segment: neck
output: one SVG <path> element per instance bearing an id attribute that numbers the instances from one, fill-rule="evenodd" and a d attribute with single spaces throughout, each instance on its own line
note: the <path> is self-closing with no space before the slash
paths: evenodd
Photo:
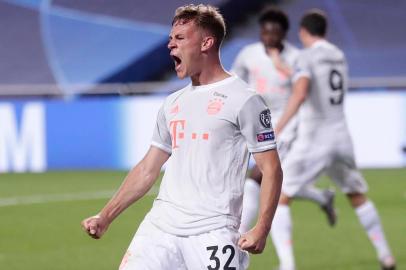
<path id="1" fill-rule="evenodd" d="M 323 40 L 325 39 L 322 37 L 314 36 L 310 36 L 308 37 L 307 46 L 305 47 L 310 47 L 315 43 L 318 41 Z"/>
<path id="2" fill-rule="evenodd" d="M 202 69 L 197 73 L 191 76 L 192 85 L 195 86 L 210 84 L 227 78 L 231 76 L 229 73 L 224 70 L 218 57 L 212 57 L 206 59 L 202 61 L 201 65 Z"/>

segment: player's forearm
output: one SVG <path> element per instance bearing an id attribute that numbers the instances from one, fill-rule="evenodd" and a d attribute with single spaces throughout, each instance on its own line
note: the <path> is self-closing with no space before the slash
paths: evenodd
<path id="1" fill-rule="evenodd" d="M 152 186 L 158 176 L 159 172 L 154 172 L 145 168 L 145 166 L 142 162 L 134 167 L 128 174 L 117 192 L 102 210 L 99 215 L 105 217 L 108 221 L 110 223 L 122 212 L 133 203 L 145 195 Z"/>
<path id="2" fill-rule="evenodd" d="M 308 79 L 303 78 L 303 80 L 301 79 L 300 78 L 298 83 L 296 83 L 295 88 L 292 94 L 289 99 L 284 112 L 279 120 L 277 125 L 275 129 L 276 133 L 280 133 L 292 118 L 298 111 L 300 107 L 305 100 L 307 95 Z"/>
<path id="3" fill-rule="evenodd" d="M 282 64 L 281 68 L 280 66 L 281 71 L 285 76 L 290 77 L 292 76 L 293 72 L 292 70 L 288 65 Z"/>
<path id="4" fill-rule="evenodd" d="M 282 183 L 282 170 L 279 163 L 272 166 L 271 170 L 263 172 L 260 193 L 260 206 L 257 224 L 256 227 L 261 230 L 264 235 L 266 235 L 269 233 L 274 215 L 277 207 L 280 195 Z"/>
<path id="5" fill-rule="evenodd" d="M 268 51 L 274 64 L 276 68 L 286 76 L 289 77 L 291 77 L 293 72 L 291 68 L 282 60 L 279 50 L 275 48 L 271 48 L 273 49 L 268 49 Z"/>

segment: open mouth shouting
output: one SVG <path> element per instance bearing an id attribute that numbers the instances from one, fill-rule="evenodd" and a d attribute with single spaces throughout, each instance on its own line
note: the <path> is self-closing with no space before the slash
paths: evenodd
<path id="1" fill-rule="evenodd" d="M 176 71 L 178 72 L 181 66 L 182 61 L 180 57 L 175 55 L 171 55 L 172 58 L 174 62 L 175 68 Z"/>

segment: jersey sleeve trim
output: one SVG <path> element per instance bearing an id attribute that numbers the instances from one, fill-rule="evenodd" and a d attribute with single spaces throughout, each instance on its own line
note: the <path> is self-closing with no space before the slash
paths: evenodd
<path id="1" fill-rule="evenodd" d="M 304 77 L 310 79 L 311 79 L 311 74 L 309 72 L 305 71 L 301 71 L 295 74 L 294 75 L 292 79 L 293 82 L 295 82 L 302 77 Z"/>
<path id="2" fill-rule="evenodd" d="M 154 141 L 153 142 L 152 140 L 151 145 L 156 147 L 168 153 L 168 154 L 172 154 L 172 152 L 171 147 L 169 147 L 165 145 L 158 143 Z"/>
<path id="3" fill-rule="evenodd" d="M 263 152 L 270 150 L 273 150 L 277 148 L 277 147 L 276 143 L 271 143 L 273 144 L 268 144 L 263 146 L 251 148 L 253 147 L 251 147 L 248 149 L 250 153 L 254 153 Z"/>

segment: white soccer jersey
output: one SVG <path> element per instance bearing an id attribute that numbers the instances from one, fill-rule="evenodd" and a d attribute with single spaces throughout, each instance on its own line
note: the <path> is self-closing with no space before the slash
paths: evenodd
<path id="1" fill-rule="evenodd" d="M 347 91 L 348 73 L 346 60 L 343 52 L 334 45 L 325 40 L 318 41 L 310 47 L 303 50 L 301 53 L 295 66 L 295 70 L 294 81 L 301 77 L 307 77 L 311 80 L 308 97 L 302 105 L 300 112 L 300 120 L 334 119 L 344 119 L 344 113 L 343 104 L 344 96 Z"/>
<path id="2" fill-rule="evenodd" d="M 341 50 L 329 42 L 323 40 L 317 42 L 302 52 L 298 59 L 294 81 L 304 76 L 310 79 L 309 93 L 299 112 L 299 121 L 297 138 L 284 163 L 284 179 L 282 189 L 283 193 L 292 197 L 305 186 L 314 182 L 321 173 L 325 173 L 346 193 L 365 193 L 368 188 L 366 183 L 356 166 L 352 142 L 348 129 L 343 108 L 344 95 L 347 91 L 347 67 L 345 57 Z"/>
<path id="3" fill-rule="evenodd" d="M 260 42 L 259 42 L 246 46 L 238 55 L 232 67 L 232 71 L 244 80 L 262 96 L 271 110 L 274 121 L 282 114 L 292 90 L 291 78 L 277 69 L 274 64 L 271 58 L 266 52 L 264 45 Z M 284 48 L 280 56 L 283 62 L 293 69 L 294 64 L 299 54 L 299 50 L 288 42 L 284 42 Z"/>
<path id="4" fill-rule="evenodd" d="M 243 188 L 249 155 L 248 151 L 252 153 L 265 151 L 276 148 L 270 113 L 263 99 L 252 90 L 249 90 L 248 85 L 235 76 L 208 85 L 196 86 L 189 85 L 183 89 L 172 94 L 166 99 L 158 114 L 156 127 L 151 144 L 171 154 L 161 185 L 159 194 L 147 218 L 163 231 L 177 235 L 195 235 L 223 227 L 238 229 L 241 215 Z"/>

